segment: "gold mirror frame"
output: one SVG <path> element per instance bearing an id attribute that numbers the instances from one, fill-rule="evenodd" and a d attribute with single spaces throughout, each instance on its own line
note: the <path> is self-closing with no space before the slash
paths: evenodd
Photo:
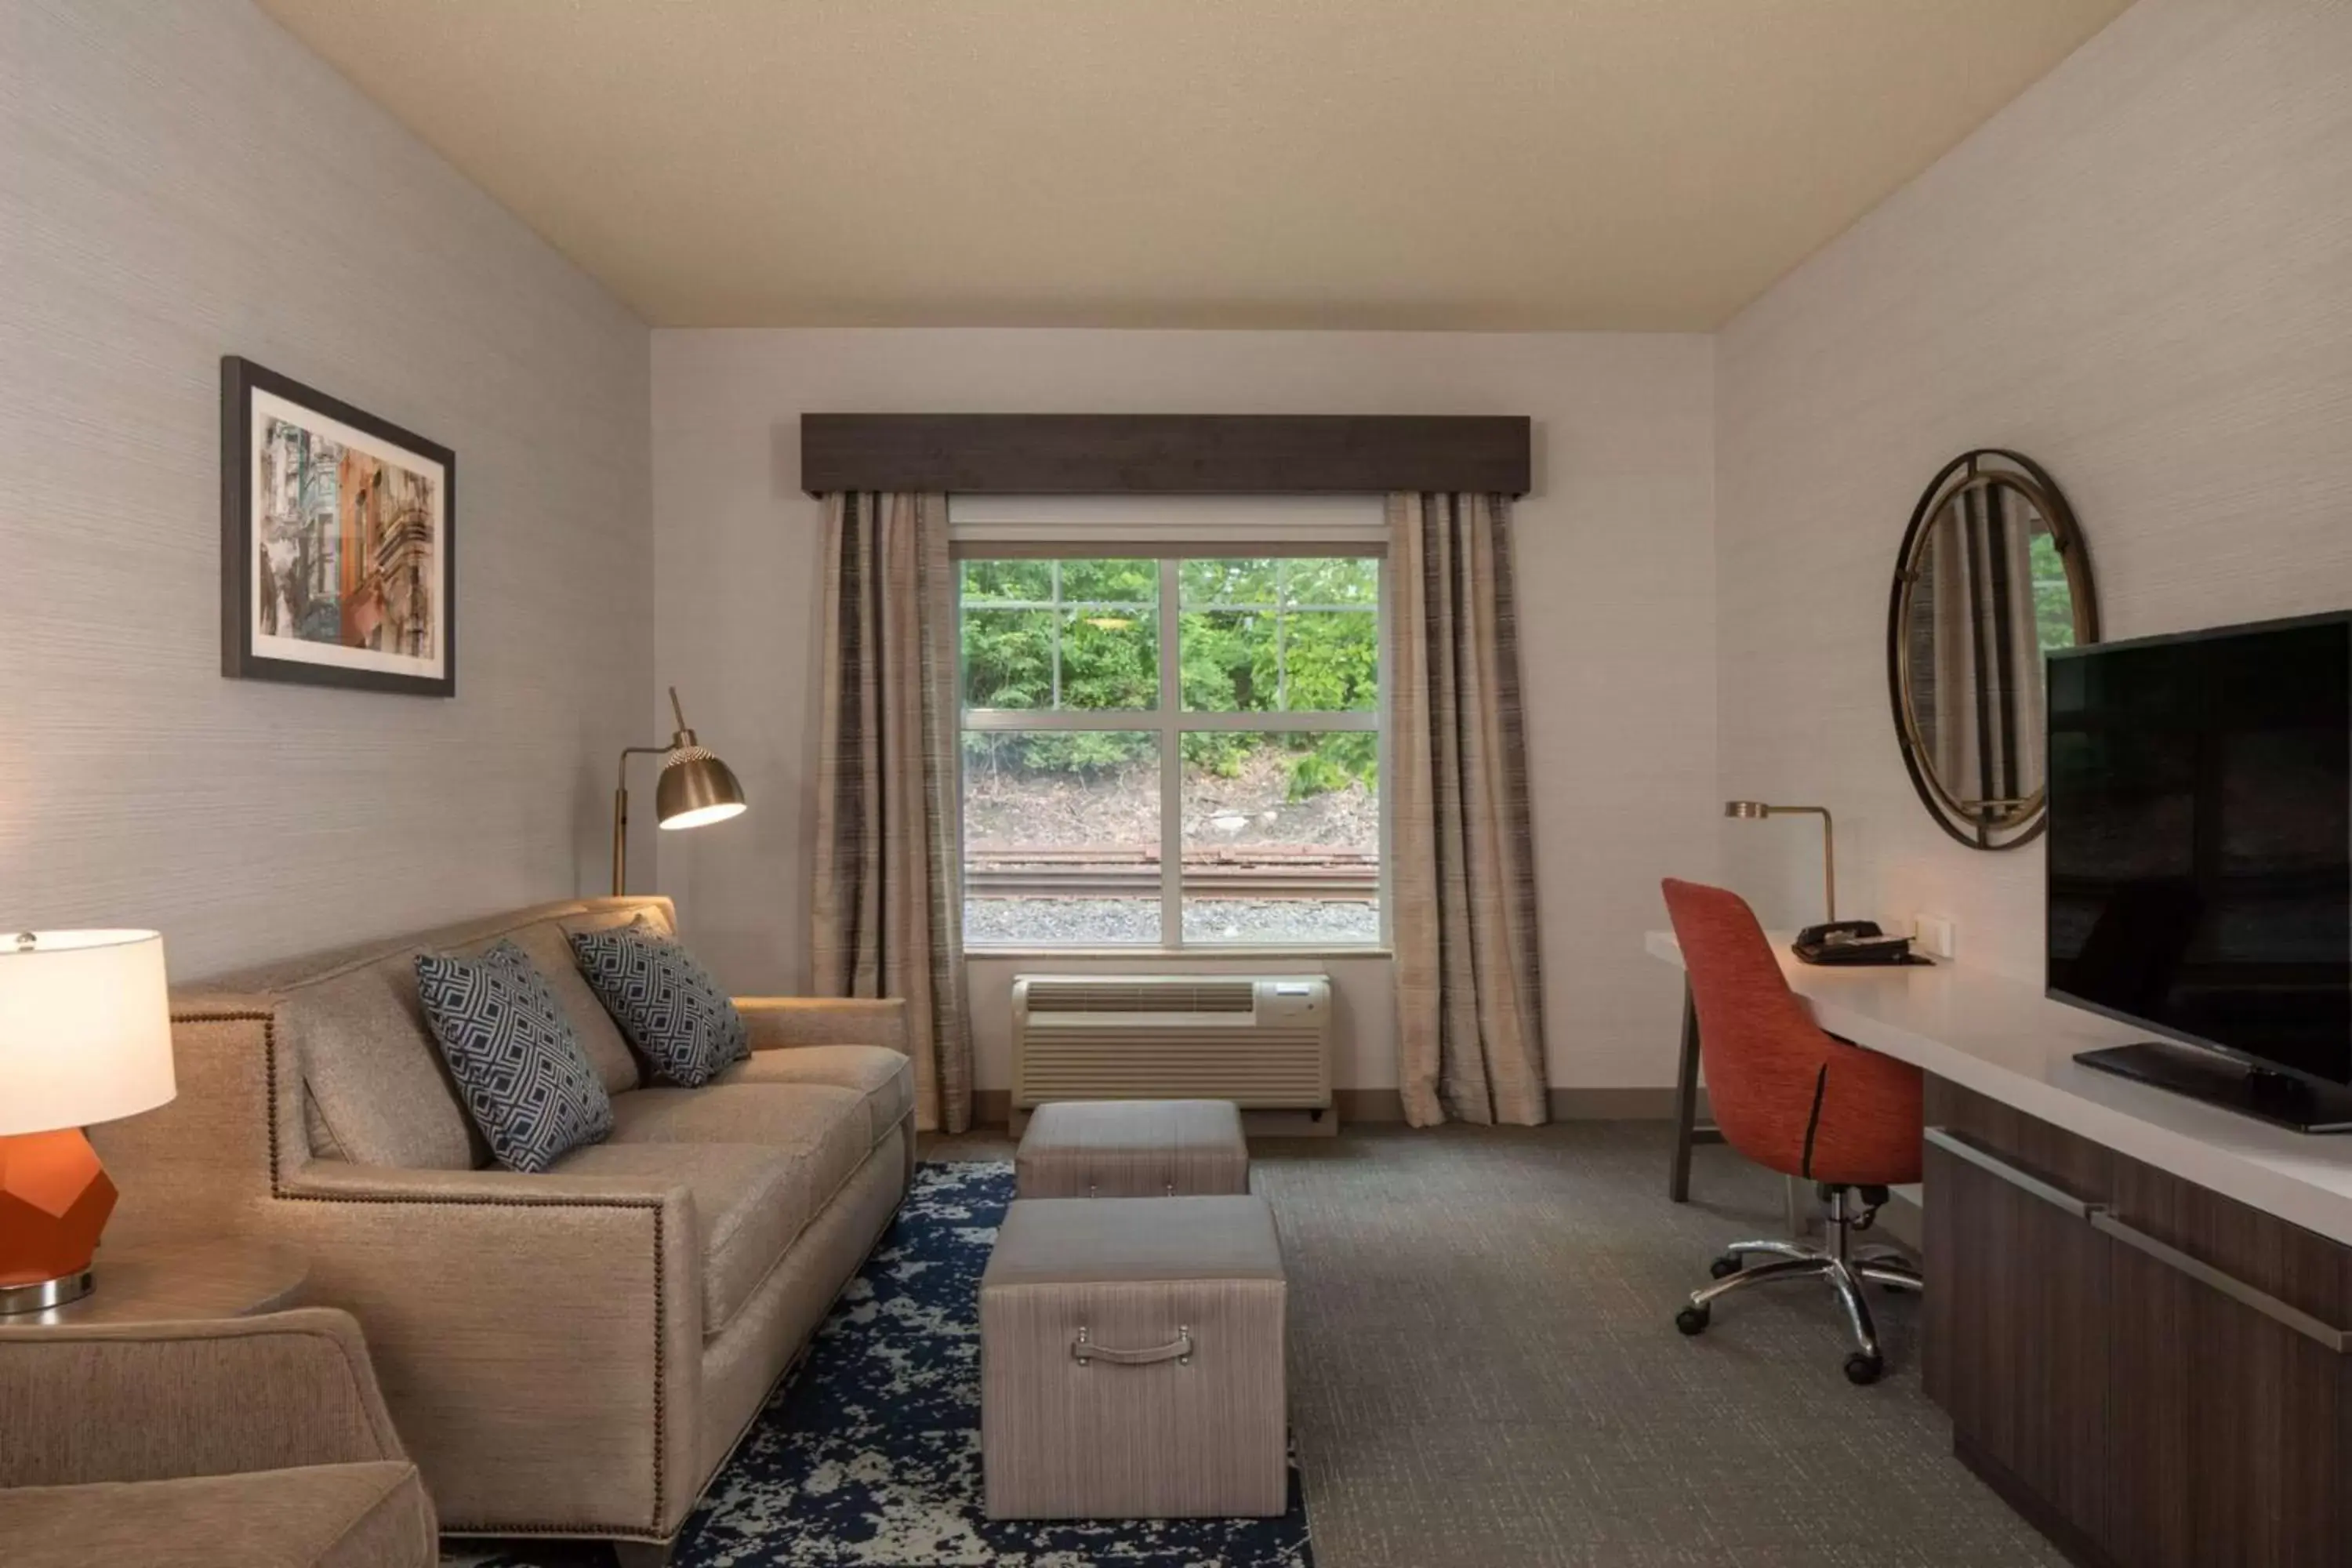
<path id="1" fill-rule="evenodd" d="M 2045 521 L 2066 576 L 2077 647 L 2099 641 L 2098 614 L 2091 563 L 2071 509 L 2051 476 L 2021 454 L 1998 448 L 1979 448 L 1963 454 L 1940 468 L 1923 493 L 1903 538 L 1890 595 L 1887 641 L 1889 690 L 1895 725 L 1906 771 L 1930 815 L 1951 837 L 1971 848 L 1993 851 L 2020 847 L 2039 836 L 2046 825 L 2046 784 L 2022 798 L 1977 801 L 1958 796 L 1932 766 L 1916 711 L 1908 628 L 1914 594 L 1922 579 L 1921 559 L 1932 538 L 1937 518 L 1968 493 L 1998 488 L 2015 491 Z"/>

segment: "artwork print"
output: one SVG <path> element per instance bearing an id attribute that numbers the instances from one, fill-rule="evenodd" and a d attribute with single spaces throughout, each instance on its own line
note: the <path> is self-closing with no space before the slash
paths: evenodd
<path id="1" fill-rule="evenodd" d="M 449 450 L 245 361 L 224 361 L 224 659 L 231 675 L 435 695 L 454 694 L 454 456 Z"/>

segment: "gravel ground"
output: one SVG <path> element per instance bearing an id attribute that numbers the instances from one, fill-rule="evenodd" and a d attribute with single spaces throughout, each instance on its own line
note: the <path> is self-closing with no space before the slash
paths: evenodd
<path id="1" fill-rule="evenodd" d="M 964 936 L 967 946 L 1085 946 L 1159 943 L 1160 933 L 1160 909 L 1157 900 L 1076 900 L 1028 898 L 967 900 Z M 1375 943 L 1380 936 L 1379 907 L 1371 902 L 1286 900 L 1200 900 L 1187 906 L 1186 942 L 1306 945 Z"/>

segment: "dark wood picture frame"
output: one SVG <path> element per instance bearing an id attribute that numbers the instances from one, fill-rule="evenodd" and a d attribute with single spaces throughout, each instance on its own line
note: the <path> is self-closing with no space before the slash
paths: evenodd
<path id="1" fill-rule="evenodd" d="M 222 420 L 221 475 L 222 495 L 221 605 L 223 674 L 227 677 L 441 698 L 455 697 L 457 664 L 456 589 L 457 474 L 453 450 L 240 356 L 227 355 L 221 360 Z M 438 579 L 433 626 L 440 654 L 438 676 L 279 657 L 256 649 L 255 568 L 257 505 L 254 416 L 257 393 L 341 425 L 439 469 L 440 506 L 437 559 L 428 564 Z"/>

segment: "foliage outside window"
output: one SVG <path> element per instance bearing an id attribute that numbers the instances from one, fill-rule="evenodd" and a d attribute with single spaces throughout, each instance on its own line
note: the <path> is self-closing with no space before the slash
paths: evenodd
<path id="1" fill-rule="evenodd" d="M 1380 941 L 1380 562 L 1370 557 L 1118 559 L 968 559 L 961 564 L 967 942 L 971 946 L 1101 945 L 1363 944 Z"/>

